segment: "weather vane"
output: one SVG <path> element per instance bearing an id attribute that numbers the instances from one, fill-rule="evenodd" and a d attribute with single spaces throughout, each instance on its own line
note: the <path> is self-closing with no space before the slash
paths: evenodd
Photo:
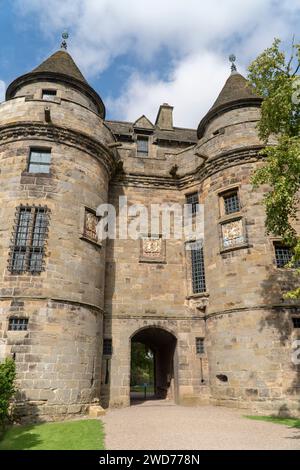
<path id="1" fill-rule="evenodd" d="M 69 35 L 67 31 L 64 31 L 62 34 L 62 39 L 63 39 L 61 43 L 61 49 L 63 49 L 67 50 L 67 43 L 66 41 L 69 37 Z"/>
<path id="2" fill-rule="evenodd" d="M 234 62 L 236 61 L 236 56 L 234 54 L 230 54 L 229 59 L 229 60 L 231 63 L 231 70 L 232 72 L 236 72 L 237 70 L 236 66 Z"/>

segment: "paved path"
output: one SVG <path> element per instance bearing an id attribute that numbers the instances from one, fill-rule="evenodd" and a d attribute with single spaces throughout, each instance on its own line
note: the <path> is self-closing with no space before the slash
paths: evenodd
<path id="1" fill-rule="evenodd" d="M 103 420 L 105 425 L 107 451 L 116 449 L 129 450 L 137 449 L 144 450 L 158 449 L 163 450 L 178 450 L 191 449 L 198 450 L 235 449 L 246 450 L 263 449 L 267 450 L 278 449 L 290 450 L 295 449 L 300 450 L 300 430 L 281 425 L 266 422 L 249 420 L 243 417 L 241 411 L 220 407 L 207 406 L 199 407 L 186 407 L 178 406 L 169 401 L 155 400 L 122 409 L 109 410 Z"/>

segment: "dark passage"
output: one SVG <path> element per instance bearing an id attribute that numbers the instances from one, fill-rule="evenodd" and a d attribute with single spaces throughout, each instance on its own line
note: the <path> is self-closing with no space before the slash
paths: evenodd
<path id="1" fill-rule="evenodd" d="M 131 344 L 131 401 L 138 400 L 174 398 L 175 393 L 174 374 L 174 356 L 176 345 L 176 339 L 172 334 L 161 328 L 153 327 L 149 327 L 139 331 L 132 337 Z"/>

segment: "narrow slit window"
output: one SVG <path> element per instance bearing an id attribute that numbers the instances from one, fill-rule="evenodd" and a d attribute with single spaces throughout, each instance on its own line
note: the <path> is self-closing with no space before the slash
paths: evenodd
<path id="1" fill-rule="evenodd" d="M 39 173 L 48 174 L 50 173 L 51 155 L 51 150 L 45 149 L 31 149 L 30 152 L 28 170 L 29 173 Z"/>

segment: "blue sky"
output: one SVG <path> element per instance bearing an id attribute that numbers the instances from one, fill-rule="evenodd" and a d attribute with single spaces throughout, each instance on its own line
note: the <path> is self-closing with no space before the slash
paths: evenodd
<path id="1" fill-rule="evenodd" d="M 90 83 L 100 94 L 106 105 L 108 119 L 134 120 L 144 113 L 153 121 L 161 103 L 166 102 L 174 106 L 175 125 L 194 128 L 214 101 L 229 73 L 228 55 L 232 52 L 236 53 L 238 69 L 245 74 L 248 65 L 263 49 L 271 44 L 274 37 L 280 37 L 283 41 L 283 47 L 288 48 L 294 34 L 299 34 L 300 16 L 300 0 L 151 0 L 31 0 L 0 0 L 0 101 L 4 96 L 4 89 L 14 78 L 32 69 L 60 47 L 60 33 L 66 28 L 70 35 L 68 49 Z"/>

